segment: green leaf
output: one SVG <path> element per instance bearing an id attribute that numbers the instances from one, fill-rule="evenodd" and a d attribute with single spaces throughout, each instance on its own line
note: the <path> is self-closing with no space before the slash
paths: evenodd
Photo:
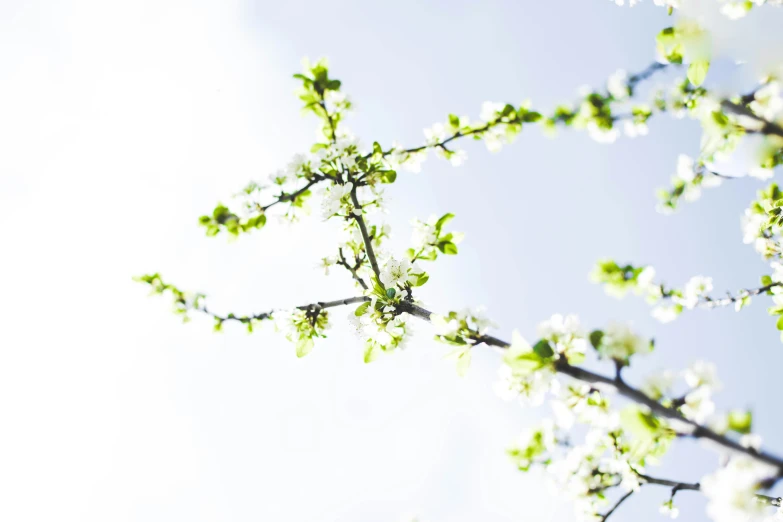
<path id="1" fill-rule="evenodd" d="M 778 320 L 776 325 L 778 330 L 782 330 L 783 332 L 783 315 L 781 315 Z"/>
<path id="2" fill-rule="evenodd" d="M 443 253 L 449 255 L 456 255 L 458 252 L 457 246 L 453 243 L 449 241 L 442 241 L 437 244 L 437 248 Z"/>
<path id="3" fill-rule="evenodd" d="M 314 346 L 314 342 L 312 338 L 306 337 L 300 339 L 296 344 L 296 355 L 300 358 L 305 356 L 311 352 Z"/>
<path id="4" fill-rule="evenodd" d="M 729 429 L 741 434 L 747 434 L 751 432 L 752 422 L 752 411 L 733 410 L 728 413 L 728 425 Z"/>
<path id="5" fill-rule="evenodd" d="M 364 302 L 356 308 L 355 313 L 354 311 L 355 316 L 360 316 L 365 314 L 370 305 L 370 302 Z"/>
<path id="6" fill-rule="evenodd" d="M 424 273 L 423 273 L 419 275 L 418 274 L 415 286 L 419 287 L 424 285 L 428 280 L 429 278 L 428 274 Z"/>
<path id="7" fill-rule="evenodd" d="M 391 299 L 392 297 L 393 299 L 396 294 L 396 289 L 391 287 L 386 289 L 386 296 Z"/>
<path id="8" fill-rule="evenodd" d="M 374 142 L 373 145 L 373 154 L 382 155 L 382 149 L 379 143 L 378 142 Z"/>
<path id="9" fill-rule="evenodd" d="M 661 428 L 661 424 L 660 420 L 650 413 L 644 412 L 637 405 L 632 405 L 623 409 L 620 413 L 620 421 L 623 429 L 633 435 L 641 441 L 652 441 L 659 433 Z"/>
<path id="10" fill-rule="evenodd" d="M 369 344 L 366 348 L 364 354 L 364 358 L 363 356 L 364 363 L 368 363 L 372 362 L 377 359 L 380 354 L 380 350 L 377 346 L 373 344 Z"/>
<path id="11" fill-rule="evenodd" d="M 687 75 L 688 80 L 696 87 L 700 86 L 704 81 L 706 77 L 709 67 L 710 63 L 709 61 L 698 61 L 690 64 L 688 68 Z"/>
<path id="12" fill-rule="evenodd" d="M 713 111 L 712 114 L 713 119 L 717 124 L 721 126 L 725 126 L 729 123 L 729 119 L 726 115 L 719 111 Z"/>
<path id="13" fill-rule="evenodd" d="M 455 215 L 451 213 L 447 213 L 445 214 L 439 218 L 435 225 L 435 228 L 438 232 L 439 233 L 443 226 L 448 222 L 455 217 Z"/>
<path id="14" fill-rule="evenodd" d="M 456 365 L 456 369 L 459 376 L 464 376 L 467 372 L 470 366 L 472 357 L 471 353 L 471 347 L 467 347 L 458 355 Z"/>
<path id="15" fill-rule="evenodd" d="M 397 175 L 396 171 L 392 170 L 388 170 L 384 171 L 380 171 L 380 178 L 382 182 L 388 184 L 393 183 L 396 179 Z"/>
<path id="16" fill-rule="evenodd" d="M 761 276 L 761 285 L 763 286 L 767 286 L 773 283 L 772 277 L 768 275 L 765 275 Z"/>
<path id="17" fill-rule="evenodd" d="M 555 352 L 552 348 L 548 340 L 542 339 L 537 342 L 533 347 L 533 351 L 542 358 L 547 359 L 553 356 Z"/>
<path id="18" fill-rule="evenodd" d="M 541 358 L 538 354 L 532 351 L 525 351 L 517 352 L 509 350 L 506 353 L 503 358 L 504 362 L 515 372 L 521 374 L 529 374 L 547 365 L 547 362 Z"/>
<path id="19" fill-rule="evenodd" d="M 596 349 L 598 349 L 604 335 L 603 331 L 599 330 L 595 330 L 590 333 L 589 337 L 591 345 Z"/>
<path id="20" fill-rule="evenodd" d="M 524 122 L 535 122 L 541 119 L 542 115 L 540 113 L 536 112 L 528 112 L 524 114 L 523 118 L 522 118 Z"/>

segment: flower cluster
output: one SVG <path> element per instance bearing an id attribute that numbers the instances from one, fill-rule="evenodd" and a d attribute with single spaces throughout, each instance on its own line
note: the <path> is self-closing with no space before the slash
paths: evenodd
<path id="1" fill-rule="evenodd" d="M 766 505 L 757 499 L 756 493 L 762 486 L 763 482 L 777 475 L 780 471 L 771 466 L 743 456 L 734 456 L 729 459 L 726 465 L 701 479 L 701 489 L 708 499 L 707 510 L 708 515 L 716 522 L 743 522 L 763 515 L 768 509 Z"/>
<path id="2" fill-rule="evenodd" d="M 638 353 L 648 353 L 653 350 L 654 344 L 652 340 L 646 339 L 634 333 L 631 329 L 629 325 L 620 323 L 609 323 L 605 329 L 592 331 L 589 339 L 601 358 L 611 359 L 622 365 L 628 365 L 631 357 Z"/>
<path id="3" fill-rule="evenodd" d="M 542 467 L 556 490 L 565 492 L 572 499 L 577 519 L 587 521 L 602 520 L 601 512 L 609 504 L 608 495 L 616 488 L 628 494 L 638 490 L 648 478 L 643 474 L 646 465 L 657 463 L 657 458 L 666 452 L 674 435 L 664 422 L 636 408 L 628 408 L 619 413 L 609 408 L 609 400 L 598 390 L 585 390 L 580 386 L 571 388 L 571 399 L 551 403 L 557 417 L 563 417 L 557 410 L 568 412 L 570 421 L 564 425 L 561 420 L 546 420 L 536 429 L 526 431 L 507 452 L 520 470 L 527 471 L 534 467 Z M 568 434 L 574 418 L 587 425 L 588 429 L 581 444 L 575 444 Z"/>
<path id="4" fill-rule="evenodd" d="M 655 305 L 651 314 L 661 322 L 666 323 L 675 319 L 686 309 L 690 310 L 698 306 L 712 307 L 732 304 L 737 312 L 751 303 L 751 291 L 747 289 L 740 289 L 735 296 L 730 294 L 727 298 L 716 299 L 708 295 L 714 290 L 712 278 L 699 275 L 691 277 L 682 288 L 668 287 L 654 280 L 656 272 L 652 266 L 639 267 L 628 264 L 622 266 L 610 259 L 599 261 L 591 274 L 591 281 L 604 285 L 606 293 L 615 297 L 622 298 L 630 291 L 644 295 L 648 303 Z M 772 295 L 781 290 L 777 287 L 777 277 L 783 282 L 783 271 L 778 275 L 762 277 L 762 285 L 773 285 L 768 290 Z M 766 288 L 752 289 L 752 294 L 757 294 Z"/>
<path id="5" fill-rule="evenodd" d="M 579 364 L 584 360 L 588 342 L 586 335 L 577 317 L 572 315 L 564 316 L 557 314 L 538 326 L 539 341 L 532 346 L 517 332 L 512 333 L 512 342 L 503 359 L 504 363 L 498 370 L 499 380 L 495 386 L 496 393 L 505 400 L 517 398 L 524 404 L 540 405 L 548 393 L 557 389 L 558 385 L 555 379 L 555 363 L 562 359 L 569 364 Z"/>
<path id="6" fill-rule="evenodd" d="M 448 213 L 440 217 L 433 215 L 425 222 L 418 220 L 412 220 L 413 229 L 412 238 L 413 247 L 408 250 L 408 256 L 412 261 L 423 260 L 433 261 L 437 259 L 438 252 L 449 255 L 454 255 L 458 253 L 457 244 L 461 242 L 465 235 L 458 232 L 443 233 L 443 226 L 454 218 L 454 214 Z"/>
<path id="7" fill-rule="evenodd" d="M 656 272 L 652 266 L 638 267 L 628 264 L 621 266 L 611 259 L 604 259 L 598 261 L 590 275 L 590 280 L 595 283 L 602 284 L 607 294 L 619 298 L 624 297 L 629 290 L 638 294 L 643 293 L 655 293 L 656 291 L 653 281 Z"/>
<path id="8" fill-rule="evenodd" d="M 276 328 L 283 333 L 288 340 L 295 343 L 297 357 L 303 357 L 311 352 L 314 346 L 314 339 L 320 337 L 325 338 L 324 331 L 329 329 L 328 312 L 315 305 L 310 307 L 276 311 L 273 314 Z"/>
<path id="9" fill-rule="evenodd" d="M 164 282 L 159 273 L 155 273 L 141 276 L 134 278 L 137 282 L 143 283 L 150 286 L 152 294 L 161 295 L 170 294 L 172 298 L 173 312 L 178 315 L 182 316 L 183 322 L 188 322 L 190 319 L 188 313 L 192 310 L 198 310 L 205 309 L 204 302 L 206 298 L 204 294 L 183 291 L 171 284 Z"/>
<path id="10" fill-rule="evenodd" d="M 723 179 L 718 175 L 706 169 L 705 165 L 684 154 L 680 154 L 678 158 L 676 172 L 671 181 L 671 189 L 659 189 L 658 194 L 659 203 L 658 210 L 663 213 L 669 213 L 675 210 L 681 198 L 688 202 L 697 201 L 701 196 L 701 188 L 709 188 L 721 185 Z"/>
<path id="11" fill-rule="evenodd" d="M 412 332 L 409 323 L 409 315 L 404 312 L 398 314 L 393 304 L 387 304 L 379 306 L 378 302 L 374 305 L 368 302 L 359 306 L 353 315 L 349 316 L 351 326 L 353 331 L 365 343 L 364 361 L 368 363 L 376 359 L 380 353 L 404 348 L 406 340 Z"/>
<path id="12" fill-rule="evenodd" d="M 745 17 L 754 7 L 758 7 L 764 5 L 783 5 L 783 0 L 716 0 L 720 8 L 720 13 L 732 20 L 736 20 Z M 680 9 L 684 0 L 653 0 L 654 5 L 667 8 L 670 15 L 674 9 Z M 629 7 L 632 7 L 641 2 L 641 0 L 627 0 Z M 626 4 L 626 0 L 609 0 L 622 7 Z"/>

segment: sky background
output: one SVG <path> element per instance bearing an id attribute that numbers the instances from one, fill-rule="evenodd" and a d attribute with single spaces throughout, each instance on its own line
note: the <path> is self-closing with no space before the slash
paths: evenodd
<path id="1" fill-rule="evenodd" d="M 4 275 L 0 303 L 0 519 L 11 521 L 190 521 L 395 522 L 408 512 L 434 522 L 568 521 L 573 517 L 569 501 L 548 494 L 539 475 L 518 473 L 503 452 L 540 413 L 498 400 L 491 391 L 500 357 L 492 350 L 477 350 L 468 376 L 459 379 L 425 323 L 406 351 L 364 365 L 361 346 L 346 329 L 345 310 L 335 311 L 331 334 L 304 360 L 269 326 L 250 336 L 237 327 L 212 335 L 209 322 L 178 323 L 165 300 L 150 298 L 131 276 L 157 271 L 181 287 L 208 293 L 216 309 L 242 313 L 352 296 L 352 282 L 337 269 L 328 279 L 314 267 L 319 258 L 333 253 L 337 230 L 314 216 L 292 227 L 271 222 L 263 231 L 234 242 L 206 238 L 196 219 L 252 179 L 263 178 L 315 141 L 316 121 L 301 115 L 292 78 L 303 56 L 326 56 L 358 109 L 347 123 L 366 142 L 421 144 L 423 129 L 452 112 L 477 117 L 482 101 L 531 101 L 543 111 L 574 98 L 580 84 L 600 85 L 619 67 L 639 71 L 654 59 L 654 35 L 671 20 L 650 2 L 624 10 L 605 0 L 554 2 L 358 2 L 144 1 L 48 2 L 5 0 L 0 4 L 0 266 Z M 749 178 L 727 183 L 668 218 L 655 212 L 654 189 L 667 184 L 679 153 L 698 154 L 699 124 L 662 117 L 651 122 L 649 137 L 603 146 L 572 130 L 552 141 L 531 127 L 498 155 L 470 143 L 468 164 L 456 169 L 432 157 L 420 174 L 403 173 L 388 190 L 393 249 L 407 249 L 411 218 L 454 212 L 453 228 L 467 233 L 458 256 L 439 260 L 420 296 L 433 311 L 486 304 L 504 339 L 516 328 L 532 339 L 537 323 L 556 312 L 578 313 L 590 327 L 624 319 L 657 340 L 656 351 L 628 372 L 632 381 L 663 367 L 682 368 L 699 357 L 716 361 L 724 386 L 718 406 L 753 407 L 757 429 L 769 448 L 783 454 L 780 371 L 783 349 L 763 298 L 739 314 L 729 310 L 690 312 L 671 325 L 656 324 L 641 299 L 613 300 L 586 279 L 594 261 L 605 256 L 655 266 L 662 280 L 678 286 L 694 274 L 711 275 L 719 292 L 754 285 L 767 269 L 752 248 L 742 244 L 738 217 L 762 184 Z M 778 56 L 783 9 L 766 8 L 729 27 L 717 21 L 716 45 L 725 57 L 754 59 L 742 68 L 720 59 L 707 82 L 746 87 L 769 56 Z M 716 466 L 716 454 L 691 442 L 676 446 L 656 475 L 694 482 Z M 651 487 L 630 499 L 614 516 L 623 520 L 658 520 L 657 507 L 668 491 Z M 705 520 L 703 500 L 698 494 L 679 494 L 683 520 Z"/>

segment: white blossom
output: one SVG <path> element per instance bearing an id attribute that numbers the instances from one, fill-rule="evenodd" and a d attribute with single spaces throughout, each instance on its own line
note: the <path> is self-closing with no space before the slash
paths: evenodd
<path id="1" fill-rule="evenodd" d="M 456 150 L 450 155 L 449 160 L 452 166 L 457 167 L 462 165 L 467 159 L 467 152 L 463 150 Z"/>
<path id="2" fill-rule="evenodd" d="M 770 81 L 754 93 L 754 100 L 749 105 L 750 109 L 761 117 L 769 121 L 776 121 L 783 113 L 783 96 L 781 96 L 781 83 L 778 81 Z"/>
<path id="3" fill-rule="evenodd" d="M 635 122 L 627 119 L 624 123 L 624 134 L 628 137 L 633 138 L 639 136 L 645 136 L 649 133 L 649 128 L 646 122 Z"/>
<path id="4" fill-rule="evenodd" d="M 309 159 L 306 155 L 298 153 L 293 156 L 289 162 L 286 168 L 287 172 L 291 175 L 294 176 L 300 173 L 305 167 L 309 163 Z"/>
<path id="5" fill-rule="evenodd" d="M 482 105 L 480 119 L 485 122 L 489 122 L 494 121 L 497 117 L 499 112 L 502 111 L 505 106 L 503 103 L 486 101 Z"/>
<path id="6" fill-rule="evenodd" d="M 446 139 L 446 131 L 445 126 L 441 123 L 435 123 L 432 127 L 424 130 L 427 145 L 433 146 L 441 142 Z"/>
<path id="7" fill-rule="evenodd" d="M 410 263 L 407 259 L 397 260 L 393 258 L 390 258 L 380 275 L 381 282 L 387 287 L 403 286 L 408 280 L 411 267 Z"/>
<path id="8" fill-rule="evenodd" d="M 495 126 L 483 133 L 483 138 L 487 149 L 491 152 L 499 152 L 503 144 L 507 142 L 507 136 L 501 126 Z"/>
<path id="9" fill-rule="evenodd" d="M 349 182 L 343 185 L 335 184 L 330 186 L 328 190 L 324 195 L 322 202 L 322 216 L 325 220 L 329 218 L 340 211 L 343 203 L 343 199 L 349 197 L 354 184 Z"/>
<path id="10" fill-rule="evenodd" d="M 660 291 L 660 287 L 653 282 L 656 274 L 656 272 L 653 266 L 646 266 L 639 274 L 636 279 L 637 287 L 641 290 L 645 292 L 650 292 L 655 290 Z"/>
<path id="11" fill-rule="evenodd" d="M 569 356 L 578 354 L 582 355 L 586 352 L 587 346 L 587 341 L 584 337 L 585 333 L 577 316 L 573 315 L 563 316 L 560 314 L 554 314 L 550 319 L 542 322 L 538 326 L 537 331 L 539 336 L 552 342 L 557 353 Z"/>
<path id="12" fill-rule="evenodd" d="M 717 377 L 717 371 L 715 365 L 711 363 L 702 360 L 698 360 L 692 364 L 689 368 L 684 371 L 683 376 L 686 382 L 691 388 L 706 387 L 712 390 L 718 390 L 721 384 Z"/>
<path id="13" fill-rule="evenodd" d="M 681 408 L 683 415 L 687 418 L 695 422 L 700 424 L 704 423 L 707 418 L 715 412 L 715 405 L 711 397 L 712 390 L 708 387 L 700 387 L 688 393 L 685 397 L 685 403 Z"/>
<path id="14" fill-rule="evenodd" d="M 575 315 L 570 315 L 564 316 L 560 314 L 554 314 L 549 319 L 539 323 L 537 330 L 539 336 L 543 338 L 555 339 L 568 336 L 580 336 L 584 335 L 584 331 L 580 323 L 579 318 Z"/>
<path id="15" fill-rule="evenodd" d="M 743 243 L 748 244 L 754 243 L 758 237 L 762 228 L 765 224 L 766 220 L 763 214 L 752 212 L 751 209 L 746 209 L 743 216 L 741 218 L 741 227 L 743 235 Z"/>
<path id="16" fill-rule="evenodd" d="M 481 306 L 475 308 L 466 310 L 462 314 L 470 319 L 477 332 L 481 335 L 485 334 L 490 328 L 495 328 L 498 326 L 487 317 L 485 307 Z"/>
<path id="17" fill-rule="evenodd" d="M 685 285 L 682 297 L 674 296 L 673 300 L 686 308 L 691 309 L 695 307 L 698 303 L 700 298 L 706 295 L 713 290 L 712 278 L 703 276 L 694 276 Z"/>
<path id="18" fill-rule="evenodd" d="M 681 154 L 678 156 L 677 167 L 677 176 L 688 184 L 693 181 L 696 175 L 695 163 L 694 159 L 685 154 Z"/>
<path id="19" fill-rule="evenodd" d="M 425 223 L 418 220 L 413 220 L 412 223 L 413 227 L 412 238 L 412 243 L 415 250 L 419 250 L 427 246 L 434 244 L 437 240 L 437 232 L 435 226 L 439 217 L 432 214 Z"/>
<path id="20" fill-rule="evenodd" d="M 324 270 L 324 275 L 328 276 L 330 271 L 330 267 L 336 263 L 336 259 L 332 257 L 324 257 L 316 266 Z"/>
<path id="21" fill-rule="evenodd" d="M 720 12 L 728 18 L 732 20 L 736 20 L 742 18 L 747 15 L 749 9 L 746 7 L 745 2 L 725 2 L 721 7 Z"/>
<path id="22" fill-rule="evenodd" d="M 603 143 L 607 144 L 614 143 L 617 139 L 619 135 L 619 131 L 616 128 L 606 129 L 599 127 L 597 123 L 593 120 L 590 120 L 587 124 L 588 135 L 594 140 L 599 143 Z"/>
<path id="23" fill-rule="evenodd" d="M 672 499 L 668 501 L 663 503 L 659 508 L 659 512 L 663 515 L 669 518 L 674 519 L 678 518 L 679 514 L 679 508 L 673 505 Z"/>
<path id="24" fill-rule="evenodd" d="M 652 346 L 649 340 L 643 338 L 635 334 L 627 324 L 613 322 L 608 324 L 604 331 L 599 348 L 599 352 L 602 357 L 620 360 L 626 360 L 632 355 L 636 353 L 646 353 L 652 351 Z"/>
<path id="25" fill-rule="evenodd" d="M 772 178 L 774 175 L 774 170 L 770 168 L 765 168 L 756 166 L 748 169 L 748 174 L 749 176 L 763 181 Z"/>
<path id="26" fill-rule="evenodd" d="M 615 99 L 619 101 L 623 100 L 629 96 L 630 92 L 628 85 L 628 72 L 622 69 L 619 69 L 609 77 L 607 84 L 607 88 L 609 92 Z"/>
<path id="27" fill-rule="evenodd" d="M 613 474 L 619 474 L 621 478 L 620 487 L 626 491 L 638 491 L 640 487 L 640 483 L 638 475 L 631 467 L 627 459 L 628 458 L 613 458 L 603 461 L 600 467 L 601 471 Z"/>
<path id="28" fill-rule="evenodd" d="M 437 334 L 448 337 L 456 334 L 460 328 L 460 322 L 455 319 L 450 319 L 438 314 L 432 314 L 430 317 L 431 322 L 435 328 Z"/>
<path id="29" fill-rule="evenodd" d="M 755 494 L 761 482 L 776 475 L 779 470 L 757 460 L 744 456 L 734 456 L 728 462 L 725 467 L 721 467 L 713 473 L 703 477 L 700 482 L 702 492 L 708 497 L 707 514 L 716 522 L 744 522 L 763 513 L 766 506 L 755 499 Z"/>
<path id="30" fill-rule="evenodd" d="M 650 314 L 661 323 L 668 323 L 673 321 L 677 318 L 679 314 L 679 310 L 675 306 L 669 305 L 660 305 L 653 308 Z"/>
<path id="31" fill-rule="evenodd" d="M 761 449 L 762 443 L 762 437 L 757 434 L 743 434 L 739 440 L 739 444 L 744 447 L 758 451 Z"/>
<path id="32" fill-rule="evenodd" d="M 514 398 L 518 398 L 521 404 L 527 406 L 538 406 L 542 404 L 547 393 L 551 391 L 554 380 L 554 374 L 551 370 L 543 369 L 524 375 L 520 375 L 514 374 L 513 370 L 508 366 L 504 364 L 499 368 L 498 373 L 499 380 L 495 383 L 494 388 L 495 393 L 501 398 L 505 400 L 510 400 Z"/>
<path id="33" fill-rule="evenodd" d="M 676 376 L 674 372 L 670 370 L 664 370 L 655 374 L 648 376 L 641 388 L 644 393 L 650 397 L 657 400 L 663 397 L 670 395 L 674 382 Z"/>

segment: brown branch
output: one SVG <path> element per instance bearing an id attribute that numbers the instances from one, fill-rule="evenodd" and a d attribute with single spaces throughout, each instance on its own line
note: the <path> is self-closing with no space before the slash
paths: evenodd
<path id="1" fill-rule="evenodd" d="M 783 127 L 774 122 L 771 122 L 757 115 L 752 111 L 746 107 L 734 103 L 728 100 L 723 100 L 721 103 L 721 107 L 728 112 L 754 120 L 755 122 L 759 124 L 758 128 L 753 129 L 745 128 L 746 132 L 754 133 L 758 133 L 766 135 L 774 135 L 783 137 Z"/>
<path id="2" fill-rule="evenodd" d="M 666 407 L 639 390 L 634 388 L 621 379 L 607 377 L 590 371 L 583 368 L 570 365 L 565 359 L 560 359 L 554 362 L 554 367 L 557 372 L 589 384 L 600 384 L 607 385 L 615 389 L 621 395 L 637 403 L 645 406 L 657 415 L 686 424 L 692 429 L 688 436 L 710 440 L 725 448 L 729 449 L 774 466 L 779 470 L 779 474 L 783 474 L 783 459 L 761 450 L 758 451 L 744 447 L 736 442 L 715 432 L 710 429 L 687 418 L 675 409 Z M 431 314 L 433 313 L 413 303 L 402 302 L 397 306 L 400 310 L 430 322 Z M 511 345 L 505 341 L 489 335 L 476 336 L 477 342 L 504 349 Z"/>
<path id="3" fill-rule="evenodd" d="M 601 522 L 605 522 L 623 502 L 629 498 L 634 492 L 634 490 L 630 490 L 625 494 L 621 497 L 618 500 L 612 507 L 611 509 L 601 516 Z"/>
<path id="4" fill-rule="evenodd" d="M 361 214 L 362 207 L 359 202 L 356 192 L 358 186 L 354 185 L 350 193 L 353 204 L 356 211 L 353 216 L 359 226 L 369 261 L 376 278 L 380 279 L 380 272 L 376 257 L 372 247 L 371 240 L 362 213 Z"/>
<path id="5" fill-rule="evenodd" d="M 292 202 L 299 196 L 308 190 L 313 186 L 329 178 L 324 175 L 315 175 L 304 187 L 292 193 L 281 193 L 276 200 L 269 204 L 268 205 L 259 207 L 260 212 L 265 212 L 270 208 L 280 203 L 291 201 Z"/>
<path id="6" fill-rule="evenodd" d="M 701 491 L 701 487 L 699 483 L 689 483 L 653 477 L 637 472 L 638 477 L 648 484 L 665 486 L 672 488 L 672 497 L 679 491 L 684 490 L 697 491 Z M 756 494 L 755 497 L 760 501 L 769 505 L 779 507 L 782 499 L 779 497 L 774 497 L 760 494 Z"/>
<path id="7" fill-rule="evenodd" d="M 350 265 L 345 258 L 341 247 L 338 251 L 339 259 L 336 264 L 340 265 L 346 268 L 351 274 L 353 278 L 364 290 L 369 290 L 367 285 L 362 278 L 358 275 L 357 270 L 361 265 L 361 261 L 358 257 L 354 266 Z"/>
<path id="8" fill-rule="evenodd" d="M 729 295 L 723 298 L 713 298 L 709 296 L 704 296 L 700 297 L 696 307 L 710 309 L 724 306 L 728 306 L 749 296 L 757 296 L 783 284 L 779 282 L 774 282 L 767 285 L 755 288 L 742 289 L 737 295 Z M 668 293 L 664 292 L 662 296 L 663 299 L 671 299 L 673 295 L 670 290 Z"/>
<path id="9" fill-rule="evenodd" d="M 274 311 L 272 310 L 250 316 L 238 316 L 231 314 L 224 316 L 211 312 L 206 306 L 199 306 L 192 309 L 206 314 L 220 321 L 236 321 L 242 323 L 248 323 L 255 320 L 259 321 L 273 318 Z M 369 301 L 369 297 L 363 296 L 354 297 L 332 301 L 311 303 L 295 307 L 297 310 L 318 311 L 326 309 Z"/>

